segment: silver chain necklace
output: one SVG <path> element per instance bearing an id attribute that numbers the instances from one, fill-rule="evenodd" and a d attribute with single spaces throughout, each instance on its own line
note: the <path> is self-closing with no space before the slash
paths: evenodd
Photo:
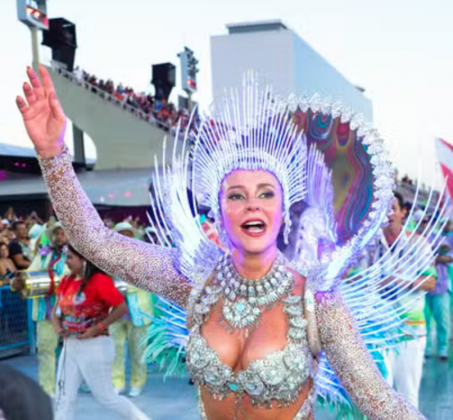
<path id="1" fill-rule="evenodd" d="M 249 280 L 242 277 L 238 274 L 229 255 L 223 256 L 216 268 L 216 282 L 222 290 L 223 297 L 222 314 L 228 329 L 233 330 L 240 328 L 245 328 L 257 324 L 264 309 L 269 309 L 293 288 L 293 278 L 291 273 L 286 270 L 284 256 L 279 252 L 269 273 L 257 280 Z"/>

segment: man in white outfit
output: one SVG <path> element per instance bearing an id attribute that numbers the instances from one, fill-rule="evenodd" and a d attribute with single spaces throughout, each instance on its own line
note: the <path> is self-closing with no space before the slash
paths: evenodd
<path id="1" fill-rule="evenodd" d="M 398 304 L 404 307 L 407 303 L 410 307 L 403 315 L 405 322 L 405 336 L 401 338 L 398 348 L 386 354 L 386 365 L 388 372 L 387 381 L 414 406 L 418 408 L 419 391 L 422 375 L 426 342 L 426 321 L 424 313 L 425 300 L 424 298 L 425 292 L 433 289 L 436 282 L 434 264 L 427 270 L 414 268 L 414 279 L 398 278 L 398 267 L 394 267 L 389 274 L 383 269 L 382 278 L 392 275 L 389 279 L 384 280 L 389 286 L 388 291 L 383 293 L 390 293 L 395 298 L 400 293 L 407 293 L 408 288 L 413 289 L 408 296 L 398 298 Z M 389 225 L 383 229 L 382 236 L 375 249 L 370 253 L 368 263 L 373 264 L 383 257 L 396 241 L 403 229 L 403 223 L 406 213 L 402 196 L 396 192 L 393 207 L 393 212 L 389 217 Z M 420 237 L 416 234 L 406 241 L 400 240 L 386 256 L 385 261 L 392 259 L 407 259 L 415 254 L 419 255 L 430 252 L 430 248 L 426 241 L 419 241 Z M 422 258 L 416 258 L 411 260 L 412 265 L 416 259 L 421 262 Z M 410 232 L 405 232 L 405 236 L 410 237 Z"/>

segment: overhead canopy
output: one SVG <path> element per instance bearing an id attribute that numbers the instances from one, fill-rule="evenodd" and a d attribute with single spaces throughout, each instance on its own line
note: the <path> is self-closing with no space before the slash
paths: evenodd
<path id="1" fill-rule="evenodd" d="M 33 148 L 29 147 L 20 146 L 9 144 L 4 143 L 0 143 L 0 156 L 9 156 L 26 157 L 31 158 L 35 157 L 35 152 Z"/>
<path id="2" fill-rule="evenodd" d="M 5 143 L 0 143 L 0 156 L 8 157 L 29 158 L 36 158 L 36 152 L 33 147 L 19 146 L 11 144 Z M 67 133 L 68 138 L 71 138 L 73 136 L 72 131 L 73 129 L 71 124 L 68 124 Z M 96 162 L 96 159 L 92 156 L 86 158 L 86 163 L 92 165 Z M 73 147 L 72 142 L 69 142 L 68 145 L 69 150 L 73 153 Z M 84 138 L 92 143 L 91 139 L 88 135 L 84 134 Z"/>
<path id="3" fill-rule="evenodd" d="M 149 193 L 149 187 L 151 180 L 151 170 L 146 169 L 135 169 L 131 170 L 122 170 L 92 171 L 79 173 L 78 178 L 82 186 L 93 204 L 101 205 L 122 206 L 146 206 L 150 204 Z M 5 179 L 0 181 L 0 199 L 4 197 L 29 196 L 31 200 L 34 196 L 47 194 L 47 188 L 41 176 L 28 176 L 10 179 Z"/>

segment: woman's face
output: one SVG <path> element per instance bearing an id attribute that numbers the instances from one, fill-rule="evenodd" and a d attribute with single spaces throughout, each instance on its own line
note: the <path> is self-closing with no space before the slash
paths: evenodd
<path id="1" fill-rule="evenodd" d="M 69 248 L 67 252 L 66 263 L 71 272 L 71 275 L 75 276 L 78 275 L 82 275 L 84 260 L 74 253 L 73 253 Z"/>
<path id="2" fill-rule="evenodd" d="M 0 258 L 8 258 L 9 256 L 9 250 L 7 245 L 3 244 L 0 248 Z"/>
<path id="3" fill-rule="evenodd" d="M 276 245 L 276 241 L 282 222 L 282 208 L 283 204 L 282 190 L 279 182 L 271 173 L 264 171 L 237 170 L 228 175 L 222 185 L 220 197 L 220 206 L 222 223 L 234 248 L 243 252 L 254 253 L 261 253 Z"/>

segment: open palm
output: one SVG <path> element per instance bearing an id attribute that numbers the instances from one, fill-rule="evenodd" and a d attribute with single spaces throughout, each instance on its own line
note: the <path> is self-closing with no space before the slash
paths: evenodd
<path id="1" fill-rule="evenodd" d="M 15 99 L 22 116 L 27 132 L 37 151 L 41 156 L 49 158 L 54 156 L 59 153 L 64 143 L 64 137 L 66 122 L 66 118 L 62 109 L 56 97 L 55 89 L 49 74 L 47 70 L 44 66 L 40 66 L 39 71 L 42 80 L 42 84 L 35 72 L 31 68 L 27 68 L 27 74 L 31 83 L 24 82 L 23 88 L 25 99 L 19 96 Z"/>

